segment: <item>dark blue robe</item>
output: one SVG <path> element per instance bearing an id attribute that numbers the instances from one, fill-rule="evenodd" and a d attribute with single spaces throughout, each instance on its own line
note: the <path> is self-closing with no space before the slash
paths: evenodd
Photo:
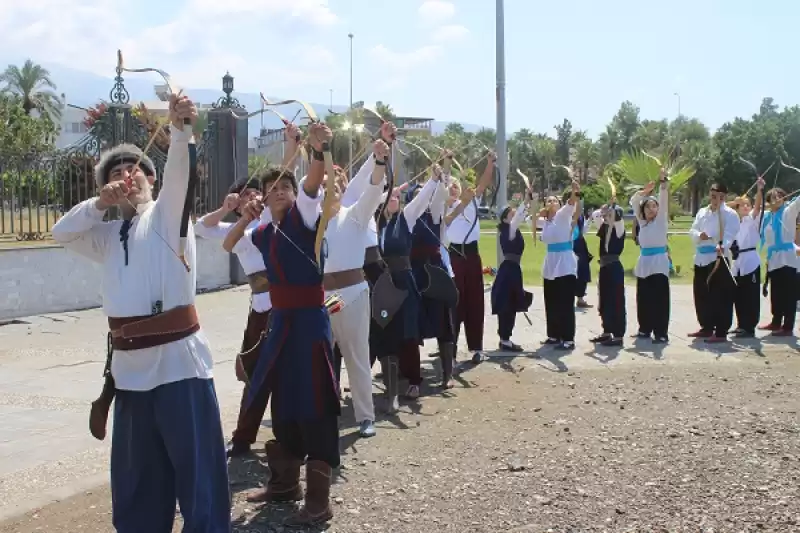
<path id="1" fill-rule="evenodd" d="M 492 314 L 496 315 L 511 312 L 526 312 L 532 303 L 533 294 L 524 290 L 522 273 L 520 264 L 516 261 L 504 260 L 498 268 L 491 291 L 491 298 Z M 524 237 L 518 228 L 513 241 L 509 236 L 510 225 L 503 221 L 499 227 L 499 239 L 503 254 L 522 255 L 525 248 Z"/>
<path id="2" fill-rule="evenodd" d="M 391 273 L 393 283 L 396 288 L 408 291 L 407 297 L 400 308 L 386 327 L 372 335 L 370 339 L 371 349 L 383 354 L 396 354 L 399 346 L 404 340 L 420 340 L 419 320 L 421 296 L 411 270 L 402 270 Z M 382 256 L 386 259 L 394 257 L 410 257 L 412 248 L 412 235 L 405 218 L 401 212 L 393 215 L 385 224 L 379 232 Z"/>
<path id="3" fill-rule="evenodd" d="M 276 231 L 272 224 L 262 225 L 253 232 L 252 239 L 264 258 L 272 296 L 271 328 L 260 348 L 261 352 L 250 383 L 251 403 L 264 385 L 270 390 L 273 418 L 280 420 L 313 420 L 340 413 L 339 390 L 333 367 L 333 349 L 329 316 L 324 304 L 324 291 L 322 287 L 323 265 L 317 266 L 314 248 L 316 230 L 307 228 L 295 203 L 289 210 L 279 224 L 280 231 Z"/>
<path id="4" fill-rule="evenodd" d="M 581 297 L 585 296 L 587 286 L 591 279 L 591 273 L 590 264 L 593 257 L 589 251 L 588 246 L 585 240 L 583 231 L 584 229 L 585 217 L 580 214 L 573 232 L 573 250 L 577 258 L 577 269 L 576 296 Z"/>
<path id="5" fill-rule="evenodd" d="M 427 287 L 429 277 L 425 269 L 426 264 L 441 268 L 447 273 L 447 268 L 442 260 L 440 236 L 441 224 L 434 224 L 431 212 L 427 210 L 417 221 L 412 233 L 411 265 L 416 285 L 420 289 Z M 419 317 L 420 325 L 420 340 L 436 338 L 446 342 L 454 341 L 454 335 L 451 312 L 444 303 L 427 297 L 422 294 Z"/>

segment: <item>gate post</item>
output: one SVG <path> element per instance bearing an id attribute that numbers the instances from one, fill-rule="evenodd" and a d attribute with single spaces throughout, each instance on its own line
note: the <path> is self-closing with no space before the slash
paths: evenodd
<path id="1" fill-rule="evenodd" d="M 209 210 L 217 209 L 224 199 L 230 186 L 236 181 L 248 177 L 248 120 L 236 118 L 246 116 L 247 112 L 237 99 L 232 97 L 233 87 L 233 77 L 227 72 L 223 79 L 223 91 L 225 95 L 216 102 L 209 111 L 209 128 L 215 137 L 211 169 L 212 174 Z M 230 258 L 230 283 L 238 285 L 246 283 L 247 279 L 237 258 L 231 253 Z M 236 216 L 231 214 L 224 220 L 235 223 Z"/>

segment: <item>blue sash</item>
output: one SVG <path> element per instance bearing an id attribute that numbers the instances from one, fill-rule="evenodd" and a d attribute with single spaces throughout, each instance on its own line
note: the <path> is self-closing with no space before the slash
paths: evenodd
<path id="1" fill-rule="evenodd" d="M 641 256 L 652 256 L 659 255 L 667 253 L 667 249 L 666 245 L 661 247 L 641 247 Z"/>
<path id="2" fill-rule="evenodd" d="M 547 252 L 558 252 L 573 251 L 573 242 L 560 242 L 558 243 L 547 243 Z"/>
<path id="3" fill-rule="evenodd" d="M 712 245 L 702 245 L 696 247 L 696 250 L 698 254 L 709 254 L 716 253 L 716 246 Z"/>

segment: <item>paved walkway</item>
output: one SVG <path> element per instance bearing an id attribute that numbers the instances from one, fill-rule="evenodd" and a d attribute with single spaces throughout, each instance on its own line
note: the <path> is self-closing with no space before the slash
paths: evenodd
<path id="1" fill-rule="evenodd" d="M 87 425 L 89 403 L 99 394 L 104 360 L 106 327 L 104 316 L 100 309 L 25 318 L 22 323 L 0 326 L 0 502 L 0 520 L 102 485 L 108 481 L 109 438 L 99 443 L 90 436 Z M 691 304 L 691 287 L 676 285 L 672 290 L 671 344 L 654 349 L 650 342 L 630 343 L 623 350 L 595 349 L 587 340 L 599 331 L 599 319 L 595 309 L 580 312 L 578 318 L 578 346 L 573 353 L 564 355 L 538 345 L 544 334 L 544 316 L 541 288 L 534 288 L 534 304 L 530 312 L 532 327 L 521 316 L 517 322 L 516 341 L 532 351 L 521 355 L 521 359 L 537 371 L 575 371 L 583 368 L 643 364 L 688 364 L 717 361 L 721 364 L 734 364 L 744 358 L 768 355 L 771 350 L 798 349 L 794 339 L 773 343 L 767 340 L 719 347 L 709 350 L 701 343 L 692 344 L 685 334 L 695 328 L 694 312 Z M 233 361 L 240 344 L 248 303 L 248 293 L 244 287 L 199 296 L 197 301 L 202 323 L 215 353 L 216 381 L 226 433 L 230 432 L 235 421 L 241 387 L 234 377 Z M 486 349 L 497 347 L 496 322 L 490 315 L 486 321 Z M 505 361 L 503 354 L 489 354 L 499 365 L 483 364 L 475 372 L 495 371 Z M 631 332 L 635 324 L 634 294 L 629 290 L 629 327 Z M 425 357 L 423 363 L 429 367 L 434 360 Z M 428 343 L 429 350 L 436 344 Z"/>

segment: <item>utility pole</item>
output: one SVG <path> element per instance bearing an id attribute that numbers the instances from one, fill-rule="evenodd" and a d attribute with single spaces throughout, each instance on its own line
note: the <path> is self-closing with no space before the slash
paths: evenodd
<path id="1" fill-rule="evenodd" d="M 506 110 L 505 89 L 504 16 L 504 0 L 496 0 L 496 7 L 496 127 L 496 149 L 498 168 L 498 178 L 497 211 L 496 215 L 500 215 L 507 204 L 507 180 L 509 168 L 506 134 Z M 497 265 L 500 265 L 503 259 L 503 255 L 499 239 L 497 239 Z"/>

